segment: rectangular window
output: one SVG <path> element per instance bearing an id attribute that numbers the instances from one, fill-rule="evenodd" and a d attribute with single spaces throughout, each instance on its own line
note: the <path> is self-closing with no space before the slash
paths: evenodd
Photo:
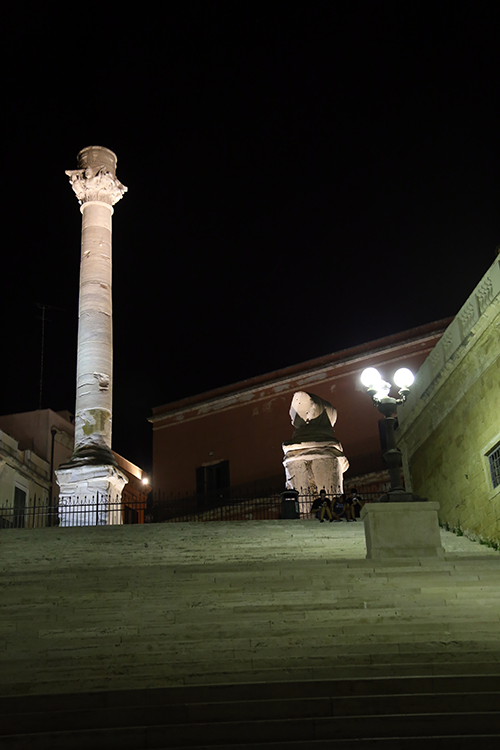
<path id="1" fill-rule="evenodd" d="M 489 465 L 493 487 L 494 488 L 500 485 L 500 446 L 497 446 L 493 451 L 488 454 Z"/>

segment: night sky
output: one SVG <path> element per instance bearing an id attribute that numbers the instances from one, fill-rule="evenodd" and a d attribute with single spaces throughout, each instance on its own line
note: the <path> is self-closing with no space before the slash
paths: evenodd
<path id="1" fill-rule="evenodd" d="M 105 145 L 118 155 L 117 177 L 130 190 L 115 207 L 113 226 L 114 377 L 114 449 L 150 471 L 151 464 L 150 408 L 455 314 L 493 261 L 500 242 L 498 91 L 500 22 L 485 12 L 486 4 L 391 2 L 216 3 L 208 1 L 146 5 L 140 16 L 112 14 L 98 4 L 85 21 L 83 5 L 74 18 L 55 19 L 46 9 L 7 18 L 4 29 L 2 259 L 0 282 L 3 342 L 0 375 L 0 414 L 39 408 L 42 303 L 46 306 L 42 408 L 74 410 L 81 214 L 64 170 L 77 168 L 77 151 L 89 145 Z"/>

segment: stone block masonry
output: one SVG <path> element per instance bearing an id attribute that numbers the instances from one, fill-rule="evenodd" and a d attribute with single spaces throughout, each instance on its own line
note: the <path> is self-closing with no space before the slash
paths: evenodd
<path id="1" fill-rule="evenodd" d="M 500 486 L 495 486 L 491 475 L 488 456 L 500 443 L 500 265 L 498 259 L 489 270 L 417 375 L 417 386 L 408 403 L 399 410 L 398 444 L 403 452 L 408 483 L 414 492 L 440 504 L 440 521 L 473 537 L 500 545 Z M 480 292 L 485 288 L 490 291 L 487 299 Z"/>

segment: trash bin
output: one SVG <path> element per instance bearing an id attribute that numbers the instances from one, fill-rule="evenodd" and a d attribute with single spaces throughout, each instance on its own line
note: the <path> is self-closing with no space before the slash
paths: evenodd
<path id="1" fill-rule="evenodd" d="M 299 505 L 298 498 L 300 493 L 296 490 L 288 490 L 281 493 L 281 519 L 299 519 L 300 517 Z"/>

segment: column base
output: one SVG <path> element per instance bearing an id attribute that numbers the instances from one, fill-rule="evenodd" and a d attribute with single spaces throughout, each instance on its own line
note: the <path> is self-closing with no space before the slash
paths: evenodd
<path id="1" fill-rule="evenodd" d="M 360 518 L 364 523 L 367 554 L 367 559 L 382 559 L 408 557 L 435 557 L 440 558 L 444 556 L 439 529 L 438 516 L 439 502 L 392 502 L 370 503 L 365 504 L 361 511 Z"/>
<path id="2" fill-rule="evenodd" d="M 283 443 L 283 449 L 285 456 L 283 461 L 286 477 L 286 488 L 316 494 L 323 488 L 330 494 L 339 495 L 343 493 L 343 474 L 350 465 L 343 453 L 341 444 L 337 440 L 325 441 L 311 441 L 299 443 Z"/>
<path id="3" fill-rule="evenodd" d="M 113 465 L 66 466 L 55 471 L 59 488 L 58 517 L 60 526 L 118 525 L 123 523 L 123 512 L 121 500 L 123 488 L 128 481 L 127 475 Z"/>

